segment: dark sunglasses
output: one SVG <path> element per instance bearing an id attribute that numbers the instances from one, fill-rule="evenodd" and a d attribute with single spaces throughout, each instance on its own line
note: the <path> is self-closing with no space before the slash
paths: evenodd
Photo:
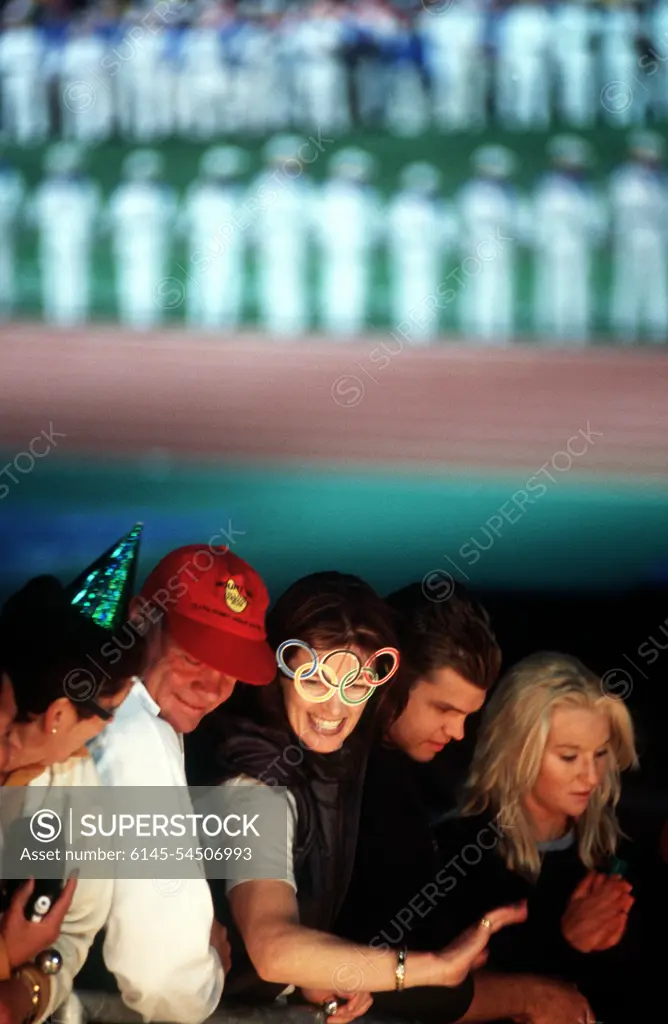
<path id="1" fill-rule="evenodd" d="M 109 710 L 103 707 L 92 698 L 91 698 L 81 702 L 81 706 L 87 708 L 92 711 L 94 715 L 98 717 L 105 722 L 113 720 L 115 714 L 116 708 Z"/>

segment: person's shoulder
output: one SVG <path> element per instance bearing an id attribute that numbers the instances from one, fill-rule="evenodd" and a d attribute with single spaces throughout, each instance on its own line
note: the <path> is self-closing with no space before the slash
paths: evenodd
<path id="1" fill-rule="evenodd" d="M 159 729 L 161 725 L 166 726 L 166 722 L 159 718 L 160 708 L 150 695 L 142 682 L 136 678 L 126 698 L 117 709 L 111 723 L 105 727 L 103 735 L 121 735 L 127 732 L 131 732 L 150 723 Z"/>
<path id="2" fill-rule="evenodd" d="M 389 793 L 407 788 L 416 789 L 414 762 L 402 751 L 397 748 L 376 743 L 371 749 L 368 758 L 366 772 L 366 787 L 370 789 L 380 788 Z"/>
<path id="3" fill-rule="evenodd" d="M 381 770 L 391 769 L 396 770 L 408 761 L 408 756 L 397 747 L 389 745 L 384 742 L 375 742 L 372 746 L 370 750 L 368 762 L 370 767 Z"/>
<path id="4" fill-rule="evenodd" d="M 233 711 L 221 707 L 215 719 L 202 730 L 202 736 L 210 748 L 210 766 L 207 771 L 209 784 L 220 783 L 243 776 L 270 787 L 283 786 L 289 787 L 299 780 L 304 783 L 304 752 L 288 729 L 264 721 L 259 706 L 257 717 L 250 717 L 249 708 L 245 705 L 235 704 Z"/>
<path id="5" fill-rule="evenodd" d="M 54 780 L 57 784 L 65 786 L 98 786 L 100 782 L 99 775 L 94 760 L 88 753 L 83 751 L 72 756 L 65 762 L 53 766 Z"/>
<path id="6" fill-rule="evenodd" d="M 266 788 L 270 788 L 268 784 L 264 781 L 247 774 L 242 774 L 226 780 L 221 784 L 228 787 L 257 786 L 255 787 L 263 786 Z"/>
<path id="7" fill-rule="evenodd" d="M 114 776 L 134 774 L 134 765 L 141 761 L 154 777 L 161 765 L 180 760 L 182 755 L 178 737 L 171 725 L 159 716 L 160 709 L 150 696 L 141 682 L 137 680 L 127 697 L 116 712 L 114 718 L 90 745 L 90 749 L 104 782 L 106 773 L 111 771 Z"/>
<path id="8" fill-rule="evenodd" d="M 461 848 L 466 845 L 472 843 L 483 847 L 483 837 L 487 838 L 488 844 L 487 849 L 491 848 L 493 837 L 500 838 L 503 830 L 496 817 L 488 812 L 468 816 L 463 814 L 458 810 L 453 810 L 445 815 L 435 824 L 434 829 L 439 847 L 443 850 L 451 849 L 455 847 Z"/>

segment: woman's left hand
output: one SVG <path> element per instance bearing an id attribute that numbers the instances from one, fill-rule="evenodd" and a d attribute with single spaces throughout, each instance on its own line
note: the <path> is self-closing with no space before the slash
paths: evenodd
<path id="1" fill-rule="evenodd" d="M 627 925 L 628 914 L 634 902 L 629 883 L 617 876 L 607 876 L 592 870 L 575 889 L 568 903 L 561 922 L 561 928 L 564 938 L 578 951 L 585 953 L 605 950 L 613 947 L 621 940 Z"/>
<path id="2" fill-rule="evenodd" d="M 373 1004 L 373 997 L 367 993 L 356 993 L 341 1004 L 333 1014 L 329 1015 L 327 1019 L 335 1024 L 347 1024 L 367 1013 Z M 329 1000 L 340 998 L 335 992 L 323 990 L 302 989 L 302 994 L 307 1001 L 321 1005 Z"/>

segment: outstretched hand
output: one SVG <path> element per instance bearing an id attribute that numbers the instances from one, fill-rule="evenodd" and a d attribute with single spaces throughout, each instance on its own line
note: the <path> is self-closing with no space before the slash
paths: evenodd
<path id="1" fill-rule="evenodd" d="M 466 930 L 437 954 L 447 964 L 447 986 L 456 986 L 462 983 L 470 972 L 479 968 L 486 962 L 487 956 L 486 948 L 491 936 L 508 925 L 523 923 L 527 917 L 527 909 L 526 900 L 518 904 L 502 907 L 489 912 L 476 924 Z"/>

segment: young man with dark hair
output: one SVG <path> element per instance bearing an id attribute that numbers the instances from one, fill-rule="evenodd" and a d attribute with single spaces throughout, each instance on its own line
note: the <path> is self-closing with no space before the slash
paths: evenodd
<path id="1" fill-rule="evenodd" d="M 465 719 L 481 709 L 488 689 L 496 680 L 500 671 L 502 656 L 486 610 L 460 586 L 456 586 L 449 600 L 436 602 L 425 596 L 421 585 L 416 583 L 399 590 L 385 599 L 395 611 L 397 632 L 403 667 L 402 685 L 396 688 L 396 703 L 389 713 L 394 719 L 388 727 L 388 738 L 415 762 L 430 762 L 450 741 L 463 739 Z"/>
<path id="2" fill-rule="evenodd" d="M 436 602 L 427 598 L 420 583 L 413 583 L 385 599 L 395 611 L 397 636 L 402 659 L 401 678 L 384 694 L 383 725 L 368 764 L 353 878 L 337 926 L 338 934 L 377 949 L 402 947 L 418 951 L 438 948 L 453 936 L 448 933 L 446 896 L 486 852 L 495 848 L 502 829 L 501 823 L 485 831 L 475 851 L 478 860 L 444 862 L 437 844 L 432 818 L 419 779 L 419 767 L 434 759 L 450 741 L 463 739 L 466 719 L 480 710 L 501 668 L 501 653 L 486 610 L 459 583 L 447 601 Z M 422 1024 L 445 1024 L 449 1021 L 487 1021 L 514 1018 L 533 1024 L 573 1024 L 595 1020 L 583 997 L 574 989 L 558 982 L 529 975 L 508 976 L 479 972 L 455 989 L 375 994 L 374 1007 L 384 1015 L 421 1019 Z"/>

